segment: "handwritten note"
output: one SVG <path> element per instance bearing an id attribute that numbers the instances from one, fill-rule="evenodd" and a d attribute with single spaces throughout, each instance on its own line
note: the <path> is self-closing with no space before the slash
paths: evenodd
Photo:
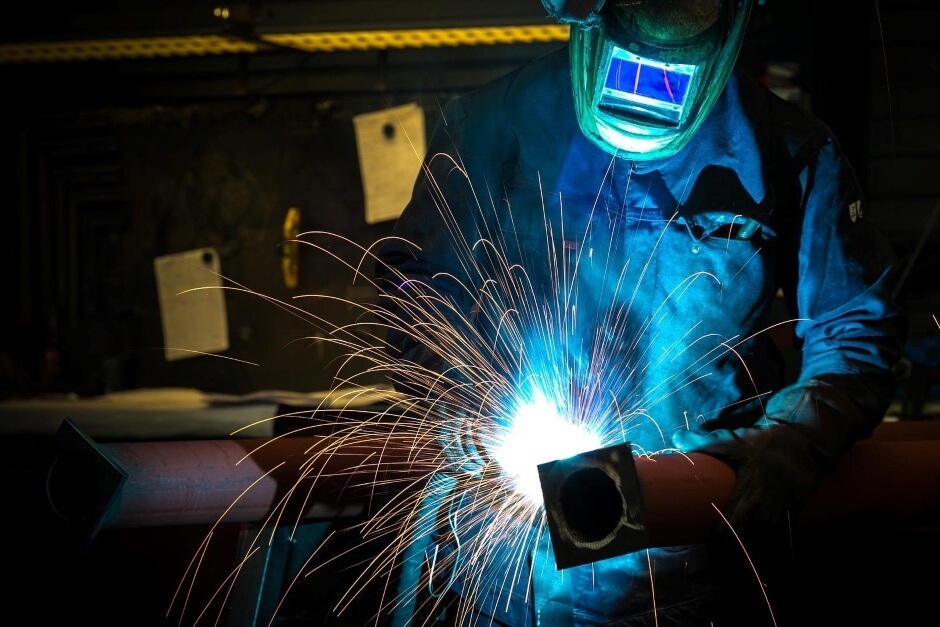
<path id="1" fill-rule="evenodd" d="M 154 258 L 154 264 L 163 332 L 165 360 L 171 361 L 198 356 L 204 353 L 216 353 L 228 350 L 229 342 L 227 315 L 218 254 L 214 248 L 203 248 Z"/>
<path id="2" fill-rule="evenodd" d="M 424 111 L 416 104 L 412 103 L 375 112 L 358 115 L 354 119 L 361 176 L 365 200 L 365 219 L 368 225 L 397 218 L 410 198 L 426 147 Z"/>

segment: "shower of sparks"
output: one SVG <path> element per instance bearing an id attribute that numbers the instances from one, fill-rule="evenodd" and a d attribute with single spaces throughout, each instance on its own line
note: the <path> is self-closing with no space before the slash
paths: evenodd
<path id="1" fill-rule="evenodd" d="M 463 581 L 459 613 L 467 611 L 477 597 L 491 594 L 504 601 L 512 590 L 525 595 L 529 582 L 522 567 L 545 528 L 537 464 L 628 441 L 639 456 L 669 450 L 669 429 L 687 428 L 689 417 L 670 417 L 673 423 L 664 428 L 650 409 L 664 398 L 708 375 L 710 364 L 719 359 L 739 359 L 736 348 L 752 338 L 727 337 L 703 328 L 700 319 L 668 320 L 666 302 L 710 297 L 712 301 L 687 308 L 692 312 L 709 312 L 724 285 L 710 272 L 695 272 L 673 287 L 651 311 L 631 311 L 656 251 L 627 263 L 639 265 L 637 284 L 624 284 L 625 267 L 613 266 L 606 255 L 616 242 L 570 241 L 552 229 L 562 221 L 543 206 L 544 250 L 554 294 L 546 300 L 535 287 L 527 268 L 504 254 L 509 243 L 498 230 L 482 238 L 465 238 L 450 207 L 439 197 L 439 207 L 471 285 L 445 274 L 426 281 L 395 272 L 399 289 L 391 294 L 364 272 L 385 240 L 364 248 L 336 234 L 309 231 L 296 240 L 344 264 L 355 281 L 367 281 L 388 296 L 391 308 L 324 295 L 306 295 L 305 299 L 340 302 L 359 314 L 353 323 L 337 324 L 294 303 L 283 302 L 230 282 L 226 289 L 250 293 L 312 324 L 319 331 L 309 339 L 339 346 L 343 355 L 332 394 L 322 406 L 303 413 L 307 425 L 288 435 L 318 439 L 296 482 L 263 523 L 266 529 L 301 524 L 295 503 L 314 503 L 324 485 L 340 482 L 349 493 L 363 497 L 369 512 L 364 522 L 349 527 L 370 556 L 356 566 L 356 580 L 334 607 L 339 616 L 378 582 L 384 592 L 375 618 L 421 603 L 440 604 L 439 588 L 453 581 Z M 444 369 L 390 356 L 385 338 L 388 331 L 400 333 L 439 357 Z M 436 552 L 415 554 L 415 541 L 441 529 L 454 533 L 433 547 Z M 334 237 L 360 250 L 359 259 L 342 259 L 321 241 Z M 423 572 L 413 589 L 396 586 L 396 574 L 403 565 Z M 221 583 L 212 601 L 223 606 L 244 563 Z M 335 565 L 334 560 L 311 556 L 298 578 Z M 202 625 L 218 621 L 223 609 L 212 612 L 207 606 L 196 621 Z M 646 371 L 668 371 L 651 387 L 640 385 Z M 370 382 L 379 376 L 397 382 L 396 392 Z M 172 606 L 185 608 L 187 586 L 183 585 Z M 263 533 L 246 552 L 246 563 L 265 541 Z M 596 303 L 597 294 L 616 295 L 606 306 Z M 196 560 L 184 579 L 191 582 L 199 572 Z M 367 408 L 376 396 L 385 402 L 380 411 Z M 578 291 L 592 282 L 595 301 Z M 481 325 L 495 330 L 495 336 L 479 332 Z M 682 331 L 662 333 L 665 323 Z"/>

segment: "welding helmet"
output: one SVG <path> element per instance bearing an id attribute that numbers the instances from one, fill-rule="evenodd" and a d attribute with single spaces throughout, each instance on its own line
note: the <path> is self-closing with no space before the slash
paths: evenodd
<path id="1" fill-rule="evenodd" d="M 594 143 L 609 153 L 634 160 L 653 160 L 671 156 L 683 147 L 703 122 L 719 96 L 737 59 L 753 6 L 764 0 L 542 0 L 551 17 L 571 25 L 570 50 L 574 102 L 581 131 Z"/>

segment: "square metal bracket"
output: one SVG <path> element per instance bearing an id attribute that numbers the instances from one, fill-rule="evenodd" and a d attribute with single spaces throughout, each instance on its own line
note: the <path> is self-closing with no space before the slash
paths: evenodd
<path id="1" fill-rule="evenodd" d="M 630 443 L 621 444 L 586 452 L 572 457 L 539 464 L 538 469 L 548 526 L 558 570 L 606 559 L 649 547 L 649 536 L 645 521 L 645 511 Z"/>

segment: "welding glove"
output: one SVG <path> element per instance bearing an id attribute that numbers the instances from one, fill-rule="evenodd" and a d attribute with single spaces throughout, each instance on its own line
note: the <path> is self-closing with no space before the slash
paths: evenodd
<path id="1" fill-rule="evenodd" d="M 680 451 L 705 453 L 726 463 L 735 471 L 736 483 L 722 512 L 735 533 L 749 532 L 770 525 L 795 523 L 808 498 L 818 485 L 820 478 L 835 469 L 841 455 L 856 441 L 870 435 L 874 425 L 866 423 L 857 405 L 836 386 L 818 379 L 801 382 L 783 389 L 770 398 L 765 407 L 765 414 L 754 426 L 735 429 L 718 429 L 709 432 L 696 429 L 678 431 L 673 438 L 673 443 Z"/>
<path id="2" fill-rule="evenodd" d="M 439 442 L 444 454 L 446 465 L 445 472 L 459 478 L 469 479 L 481 477 L 485 462 L 475 435 L 476 424 L 473 418 L 473 414 L 465 408 L 449 405 L 451 411 L 441 418 L 446 422 L 440 426 L 439 437 Z"/>
<path id="3" fill-rule="evenodd" d="M 480 478 L 485 462 L 476 432 L 479 428 L 479 412 L 477 408 L 478 400 L 474 385 L 462 368 L 450 367 L 444 370 L 442 381 L 444 381 L 438 407 L 438 442 L 443 452 L 444 464 L 441 470 L 459 479 Z"/>
<path id="4" fill-rule="evenodd" d="M 434 505 L 435 513 L 426 553 L 428 593 L 435 598 L 440 597 L 452 586 L 457 575 L 461 559 L 461 539 L 457 532 L 456 518 L 467 495 L 468 483 L 481 478 L 485 464 L 474 434 L 476 426 L 474 410 L 469 405 L 473 395 L 464 393 L 470 389 L 465 377 L 453 368 L 445 372 L 448 382 L 445 399 L 439 405 L 438 441 L 443 455 L 440 471 L 435 473 L 426 491 L 426 500 Z"/>

